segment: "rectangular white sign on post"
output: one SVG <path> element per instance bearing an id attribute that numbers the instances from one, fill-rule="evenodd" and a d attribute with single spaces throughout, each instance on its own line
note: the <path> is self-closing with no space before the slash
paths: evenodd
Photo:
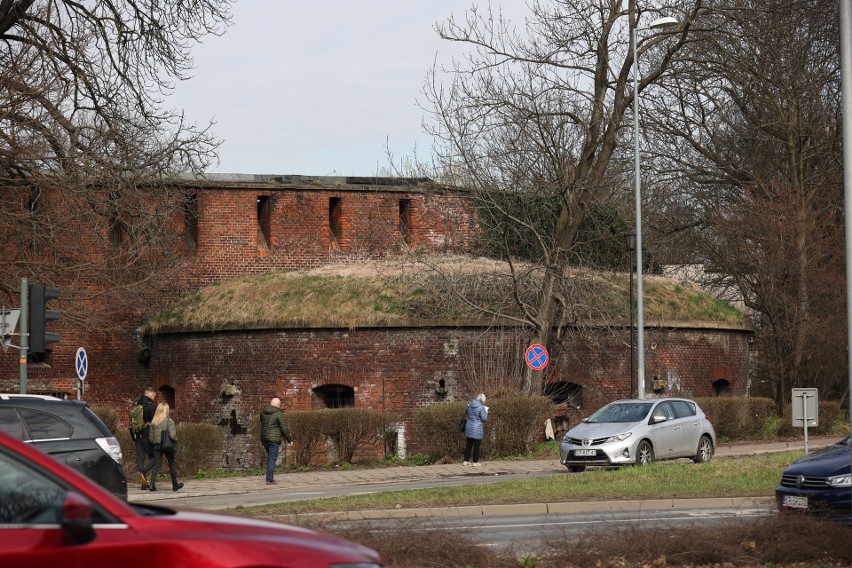
<path id="1" fill-rule="evenodd" d="M 799 427 L 818 427 L 818 389 L 814 388 L 799 388 L 797 389 L 792 389 L 792 425 Z"/>
<path id="2" fill-rule="evenodd" d="M 11 343 L 12 336 L 15 332 L 21 310 L 19 309 L 10 309 L 2 308 L 0 311 L 0 342 L 2 342 L 3 351 L 6 352 Z"/>
<path id="3" fill-rule="evenodd" d="M 799 389 L 792 389 L 792 397 L 791 401 L 792 409 L 792 420 L 793 426 L 804 427 L 804 448 L 806 455 L 808 452 L 808 426 L 818 427 L 818 389 L 814 388 L 801 388 Z"/>

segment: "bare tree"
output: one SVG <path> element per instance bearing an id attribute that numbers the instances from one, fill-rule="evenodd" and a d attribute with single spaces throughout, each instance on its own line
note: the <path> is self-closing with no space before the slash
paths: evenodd
<path id="1" fill-rule="evenodd" d="M 651 116 L 661 117 L 657 128 L 659 178 L 655 222 L 659 243 L 690 243 L 692 259 L 708 264 L 716 285 L 734 285 L 748 306 L 758 313 L 759 379 L 771 384 L 779 409 L 788 398 L 791 386 L 824 386 L 829 394 L 841 396 L 846 373 L 841 338 L 845 336 L 842 284 L 842 189 L 840 119 L 840 75 L 837 3 L 826 0 L 712 1 L 700 26 L 693 27 L 694 42 L 683 51 L 690 56 L 678 69 L 675 81 L 661 81 L 664 92 Z"/>
<path id="2" fill-rule="evenodd" d="M 201 128 L 185 123 L 181 112 L 165 109 L 163 104 L 175 81 L 185 78 L 193 65 L 189 50 L 206 35 L 223 33 L 232 0 L 130 0 L 124 1 L 104 0 L 0 0 L 0 235 L 5 247 L 0 259 L 0 291 L 13 298 L 19 278 L 26 275 L 45 283 L 59 283 L 90 299 L 89 307 L 105 306 L 102 295 L 112 290 L 111 301 L 137 297 L 147 287 L 158 287 L 165 279 L 151 279 L 157 271 L 172 265 L 180 246 L 184 194 L 167 181 L 179 172 L 200 172 L 214 159 L 218 142 L 209 134 L 209 125 Z"/>
<path id="3" fill-rule="evenodd" d="M 640 93 L 666 73 L 688 41 L 688 31 L 701 11 L 701 0 L 655 2 L 652 7 L 633 0 L 557 0 L 530 2 L 530 14 L 519 29 L 489 9 L 471 8 L 461 20 L 452 17 L 435 28 L 442 38 L 466 45 L 471 51 L 449 69 L 433 68 L 424 85 L 427 107 L 433 114 L 430 132 L 439 139 L 438 160 L 444 179 L 471 188 L 479 204 L 485 229 L 502 237 L 502 256 L 512 262 L 519 242 L 527 244 L 523 256 L 534 263 L 533 271 L 519 269 L 513 273 L 518 284 L 533 278 L 541 283 L 532 297 L 517 292 L 516 300 L 522 311 L 520 321 L 531 328 L 531 341 L 547 345 L 553 329 L 558 333 L 577 320 L 577 299 L 570 296 L 565 281 L 567 268 L 578 260 L 577 236 L 591 208 L 605 203 L 619 187 L 611 165 L 634 100 L 631 77 L 634 56 L 630 43 L 630 30 L 662 16 L 676 16 L 680 24 L 674 31 L 639 33 L 638 49 L 641 65 Z M 541 372 L 527 374 L 526 389 L 532 393 L 541 393 Z M 519 202 L 529 204 L 528 208 L 511 206 Z"/>

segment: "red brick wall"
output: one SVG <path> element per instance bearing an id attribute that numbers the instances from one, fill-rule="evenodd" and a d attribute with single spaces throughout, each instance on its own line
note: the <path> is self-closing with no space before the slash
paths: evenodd
<path id="1" fill-rule="evenodd" d="M 420 328 L 413 327 L 345 330 L 269 330 L 174 334 L 153 338 L 151 370 L 157 387 L 167 385 L 176 390 L 176 416 L 181 420 L 211 422 L 236 431 L 250 430 L 250 423 L 272 395 L 284 396 L 286 409 L 311 409 L 317 405 L 311 390 L 325 384 L 343 384 L 355 388 L 355 405 L 395 412 L 408 426 L 417 407 L 449 400 L 467 400 L 472 393 L 464 392 L 468 365 L 460 359 L 475 350 L 477 345 L 489 340 L 483 328 Z M 685 328 L 668 328 L 647 331 L 646 394 L 653 396 L 653 376 L 666 378 L 668 386 L 663 393 L 671 396 L 711 396 L 713 380 L 725 377 L 731 384 L 731 394 L 742 395 L 747 389 L 748 332 L 740 330 Z M 582 385 L 582 409 L 564 411 L 575 420 L 588 415 L 604 403 L 629 395 L 629 349 L 624 339 L 608 330 L 587 341 L 569 339 L 555 348 L 545 381 L 564 381 Z M 227 466 L 239 468 L 250 462 L 248 434 L 228 436 L 224 460 Z M 218 396 L 222 383 L 236 384 L 239 394 L 229 399 Z M 435 382 L 444 378 L 449 392 L 443 399 L 435 393 Z M 417 453 L 416 441 L 407 427 L 407 452 Z M 509 345 L 514 339 L 502 329 L 499 340 Z"/>
<path id="2" fill-rule="evenodd" d="M 208 185 L 197 188 L 198 239 L 195 252 L 196 262 L 188 281 L 192 287 L 250 273 L 261 273 L 274 269 L 301 269 L 323 265 L 342 255 L 355 258 L 379 258 L 407 248 L 443 251 L 459 251 L 467 248 L 476 228 L 475 220 L 464 193 L 446 193 L 433 186 L 430 193 L 415 185 L 377 186 L 329 182 L 338 178 L 319 178 L 323 182 L 282 184 L 276 182 Z M 258 196 L 269 200 L 269 236 L 259 236 Z M 410 203 L 410 244 L 405 246 L 400 224 L 400 200 Z M 340 239 L 333 239 L 329 211 L 330 199 L 338 199 L 340 206 Z"/>
<path id="3" fill-rule="evenodd" d="M 399 252 L 404 246 L 400 227 L 399 202 L 406 199 L 410 205 L 410 247 L 444 251 L 465 250 L 477 227 L 465 193 L 448 191 L 426 180 L 212 174 L 202 181 L 180 181 L 186 190 L 195 193 L 196 231 L 185 226 L 182 212 L 176 212 L 178 224 L 184 231 L 185 254 L 191 268 L 176 283 L 186 289 L 237 276 L 263 273 L 273 269 L 299 269 L 322 265 L 339 258 L 376 258 Z M 67 282 L 53 281 L 49 284 L 63 289 L 63 299 L 50 305 L 64 312 L 63 319 L 50 324 L 50 330 L 61 332 L 62 342 L 53 345 L 48 367 L 28 366 L 28 392 L 75 395 L 76 384 L 74 362 L 77 347 L 86 347 L 90 363 L 85 395 L 92 404 L 110 405 L 122 411 L 152 379 L 151 371 L 138 360 L 143 343 L 135 331 L 143 321 L 173 301 L 172 296 L 150 304 L 138 303 L 133 314 L 109 314 L 116 322 L 89 322 L 85 328 L 73 324 L 78 307 L 69 304 L 71 297 L 88 297 L 93 288 L 83 275 L 69 273 Z M 19 374 L 17 349 L 0 355 L 0 392 L 19 392 Z M 329 236 L 329 198 L 340 198 L 342 238 L 339 249 L 333 250 Z M 269 198 L 269 237 L 266 243 L 258 240 L 258 196 Z M 82 233 L 97 228 L 89 226 L 74 234 L 81 254 L 101 254 Z M 110 333 L 98 333 L 100 326 L 109 327 Z M 18 305 L 16 296 L 8 304 Z"/>

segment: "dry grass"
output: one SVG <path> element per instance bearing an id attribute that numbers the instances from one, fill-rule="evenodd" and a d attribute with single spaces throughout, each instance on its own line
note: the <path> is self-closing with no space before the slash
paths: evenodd
<path id="1" fill-rule="evenodd" d="M 799 515 L 774 515 L 767 517 L 708 525 L 699 522 L 689 527 L 638 528 L 634 525 L 622 529 L 589 531 L 579 537 L 558 534 L 549 538 L 540 551 L 498 552 L 478 546 L 471 534 L 459 529 L 442 528 L 438 521 L 424 525 L 422 520 L 402 521 L 393 527 L 374 527 L 366 523 L 348 529 L 320 528 L 374 548 L 389 560 L 388 567 L 451 567 L 492 568 L 527 566 L 539 568 L 656 568 L 679 567 L 701 568 L 810 567 L 835 567 L 852 565 L 852 542 L 850 528 Z"/>
<path id="2" fill-rule="evenodd" d="M 395 322 L 519 317 L 515 295 L 533 303 L 541 278 L 540 269 L 532 266 L 516 266 L 513 275 L 508 264 L 490 259 L 449 256 L 421 257 L 412 256 L 383 261 L 352 262 L 329 265 L 306 271 L 277 271 L 220 282 L 185 295 L 175 305 L 154 317 L 147 324 L 148 331 L 239 329 L 262 326 L 284 327 L 391 325 Z M 565 279 L 561 295 L 573 312 L 567 315 L 570 321 L 605 324 L 628 321 L 628 277 L 620 273 L 602 273 L 574 270 Z M 741 323 L 745 320 L 741 313 L 700 288 L 663 277 L 646 277 L 646 317 L 650 320 L 697 320 Z"/>

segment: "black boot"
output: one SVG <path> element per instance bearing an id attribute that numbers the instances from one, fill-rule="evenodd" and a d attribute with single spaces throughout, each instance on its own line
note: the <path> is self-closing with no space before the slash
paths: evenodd
<path id="1" fill-rule="evenodd" d="M 153 481 L 149 484 L 149 490 L 152 491 L 157 491 L 157 489 Z"/>
<path id="2" fill-rule="evenodd" d="M 178 483 L 174 485 L 173 486 L 173 491 L 177 491 L 183 487 L 184 487 L 184 483 Z"/>

